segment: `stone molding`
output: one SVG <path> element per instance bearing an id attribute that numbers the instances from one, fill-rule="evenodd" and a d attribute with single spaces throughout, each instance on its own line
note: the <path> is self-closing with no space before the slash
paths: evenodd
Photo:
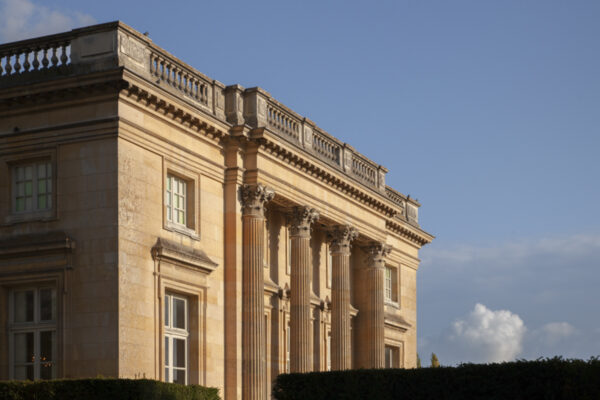
<path id="1" fill-rule="evenodd" d="M 320 215 L 317 210 L 308 206 L 296 206 L 289 215 L 290 225 L 290 237 L 310 237 L 310 233 L 312 224 L 318 220 Z"/>
<path id="2" fill-rule="evenodd" d="M 350 254 L 350 250 L 352 241 L 358 237 L 358 231 L 350 225 L 338 225 L 329 230 L 328 234 L 328 238 L 330 241 L 330 250 L 332 254 L 337 253 Z"/>
<path id="3" fill-rule="evenodd" d="M 257 184 L 253 185 L 243 185 L 240 190 L 240 195 L 243 208 L 243 214 L 260 218 L 264 218 L 265 216 L 266 203 L 272 200 L 275 194 L 273 190 L 261 184 Z"/>
<path id="4" fill-rule="evenodd" d="M 218 264 L 211 260 L 204 251 L 185 246 L 163 238 L 158 238 L 156 244 L 152 247 L 151 251 L 153 259 L 160 262 L 165 261 L 177 265 L 193 269 L 208 274 L 215 270 L 218 266 Z"/>
<path id="5" fill-rule="evenodd" d="M 64 232 L 57 231 L 37 234 L 28 234 L 10 237 L 6 239 L 0 240 L 0 258 L 9 258 L 21 256 L 37 256 L 54 253 L 71 253 L 76 249 L 76 244 L 74 240 Z"/>

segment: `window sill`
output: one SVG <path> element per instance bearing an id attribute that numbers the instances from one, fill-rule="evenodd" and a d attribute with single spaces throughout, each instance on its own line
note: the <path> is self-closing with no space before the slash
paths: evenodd
<path id="1" fill-rule="evenodd" d="M 397 309 L 398 310 L 400 310 L 400 307 L 398 302 L 389 300 L 385 300 L 384 302 L 385 306 Z"/>
<path id="2" fill-rule="evenodd" d="M 164 227 L 164 229 L 170 231 L 178 233 L 189 237 L 194 240 L 200 240 L 200 237 L 196 231 L 185 226 L 177 224 L 167 221 Z"/>
<path id="3" fill-rule="evenodd" d="M 3 225 L 12 225 L 21 223 L 32 222 L 45 222 L 54 221 L 58 219 L 56 216 L 54 208 L 49 210 L 31 212 L 13 213 L 7 216 Z"/>

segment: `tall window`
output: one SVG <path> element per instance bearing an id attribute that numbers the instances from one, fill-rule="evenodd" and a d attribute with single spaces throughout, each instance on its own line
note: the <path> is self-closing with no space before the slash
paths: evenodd
<path id="1" fill-rule="evenodd" d="M 12 178 L 13 182 L 13 211 L 17 213 L 40 211 L 48 210 L 52 208 L 52 167 L 50 161 L 41 161 L 32 163 L 13 166 L 13 174 Z"/>
<path id="2" fill-rule="evenodd" d="M 165 338 L 164 336 L 165 350 L 165 381 L 183 384 L 187 384 L 188 378 L 188 339 L 189 335 L 188 314 L 188 300 L 183 297 L 170 294 L 165 295 L 164 314 Z"/>
<path id="3" fill-rule="evenodd" d="M 398 287 L 398 277 L 397 279 L 398 272 L 397 268 L 385 266 L 385 271 L 384 292 L 386 302 L 398 303 L 398 293 L 397 295 Z"/>
<path id="4" fill-rule="evenodd" d="M 331 370 L 331 333 L 329 330 L 326 335 L 326 370 L 329 371 Z"/>
<path id="5" fill-rule="evenodd" d="M 286 373 L 290 373 L 290 347 L 291 343 L 290 338 L 290 330 L 289 321 L 286 327 L 286 360 L 285 369 Z"/>
<path id="6" fill-rule="evenodd" d="M 167 220 L 171 222 L 185 226 L 187 224 L 186 207 L 186 198 L 187 184 L 185 180 L 172 175 L 167 175 L 166 190 L 166 197 L 165 202 L 166 206 Z"/>
<path id="7" fill-rule="evenodd" d="M 292 240 L 289 234 L 289 230 L 288 228 L 287 239 L 287 253 L 286 268 L 286 272 L 289 276 L 291 274 L 292 264 Z"/>
<path id="8" fill-rule="evenodd" d="M 331 288 L 332 286 L 332 270 L 333 258 L 328 245 L 327 258 L 327 288 Z"/>
<path id="9" fill-rule="evenodd" d="M 400 364 L 399 361 L 399 348 L 394 346 L 390 346 L 386 345 L 385 348 L 385 367 L 388 368 L 399 368 Z"/>
<path id="10" fill-rule="evenodd" d="M 23 380 L 48 379 L 56 378 L 56 308 L 56 289 L 51 287 L 40 287 L 38 288 L 16 289 L 11 291 L 9 299 L 9 341 L 11 374 L 11 379 Z"/>

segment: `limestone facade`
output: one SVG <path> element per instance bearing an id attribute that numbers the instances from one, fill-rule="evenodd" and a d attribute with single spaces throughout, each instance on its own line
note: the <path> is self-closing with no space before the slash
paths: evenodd
<path id="1" fill-rule="evenodd" d="M 267 399 L 273 379 L 280 373 L 356 368 L 411 367 L 416 365 L 416 281 L 419 249 L 434 238 L 418 226 L 418 202 L 385 185 L 386 170 L 280 103 L 262 89 L 227 86 L 209 78 L 154 44 L 150 39 L 122 23 L 114 22 L 0 46 L 0 379 L 114 376 L 131 378 L 140 377 L 219 387 L 225 399 Z"/>

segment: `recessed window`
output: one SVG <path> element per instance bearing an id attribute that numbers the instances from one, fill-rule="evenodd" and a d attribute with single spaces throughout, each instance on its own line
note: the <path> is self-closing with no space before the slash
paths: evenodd
<path id="1" fill-rule="evenodd" d="M 57 352 L 56 333 L 57 306 L 56 289 L 51 287 L 17 289 L 11 291 L 9 301 L 9 334 L 10 364 L 11 368 L 10 373 L 11 379 L 22 380 L 51 379 L 56 378 L 56 356 Z"/>
<path id="2" fill-rule="evenodd" d="M 399 351 L 399 347 L 386 345 L 385 348 L 385 367 L 388 368 L 399 368 L 400 364 L 400 360 L 399 356 L 400 352 Z"/>
<path id="3" fill-rule="evenodd" d="M 164 339 L 165 381 L 183 384 L 187 384 L 188 380 L 188 340 L 189 336 L 188 317 L 188 302 L 187 298 L 170 294 L 166 294 L 164 304 L 164 326 L 165 332 Z"/>
<path id="4" fill-rule="evenodd" d="M 166 200 L 165 198 L 167 220 L 171 222 L 185 226 L 187 225 L 187 182 L 180 178 L 173 175 L 167 175 L 166 190 Z"/>
<path id="5" fill-rule="evenodd" d="M 386 302 L 390 302 L 397 303 L 398 299 L 397 291 L 398 286 L 397 281 L 398 283 L 398 276 L 397 278 L 398 273 L 397 268 L 391 267 L 386 266 L 385 269 L 384 294 Z"/>
<path id="6" fill-rule="evenodd" d="M 327 278 L 326 280 L 327 284 L 327 288 L 331 288 L 332 286 L 332 274 L 333 258 L 329 247 L 328 245 L 327 258 Z"/>
<path id="7" fill-rule="evenodd" d="M 289 275 L 291 274 L 292 264 L 292 240 L 289 234 L 289 230 L 288 228 L 287 247 L 286 273 Z"/>
<path id="8" fill-rule="evenodd" d="M 12 169 L 12 208 L 14 213 L 23 213 L 49 210 L 53 207 L 52 194 L 53 189 L 52 180 L 52 165 L 50 161 L 46 160 L 31 163 L 14 165 Z"/>
<path id="9" fill-rule="evenodd" d="M 331 370 L 331 333 L 329 330 L 326 335 L 326 370 L 329 371 Z"/>
<path id="10" fill-rule="evenodd" d="M 289 322 L 288 320 L 286 327 L 285 336 L 286 334 L 286 358 L 285 369 L 286 373 L 290 373 L 290 350 L 291 342 L 290 335 L 291 335 Z"/>

